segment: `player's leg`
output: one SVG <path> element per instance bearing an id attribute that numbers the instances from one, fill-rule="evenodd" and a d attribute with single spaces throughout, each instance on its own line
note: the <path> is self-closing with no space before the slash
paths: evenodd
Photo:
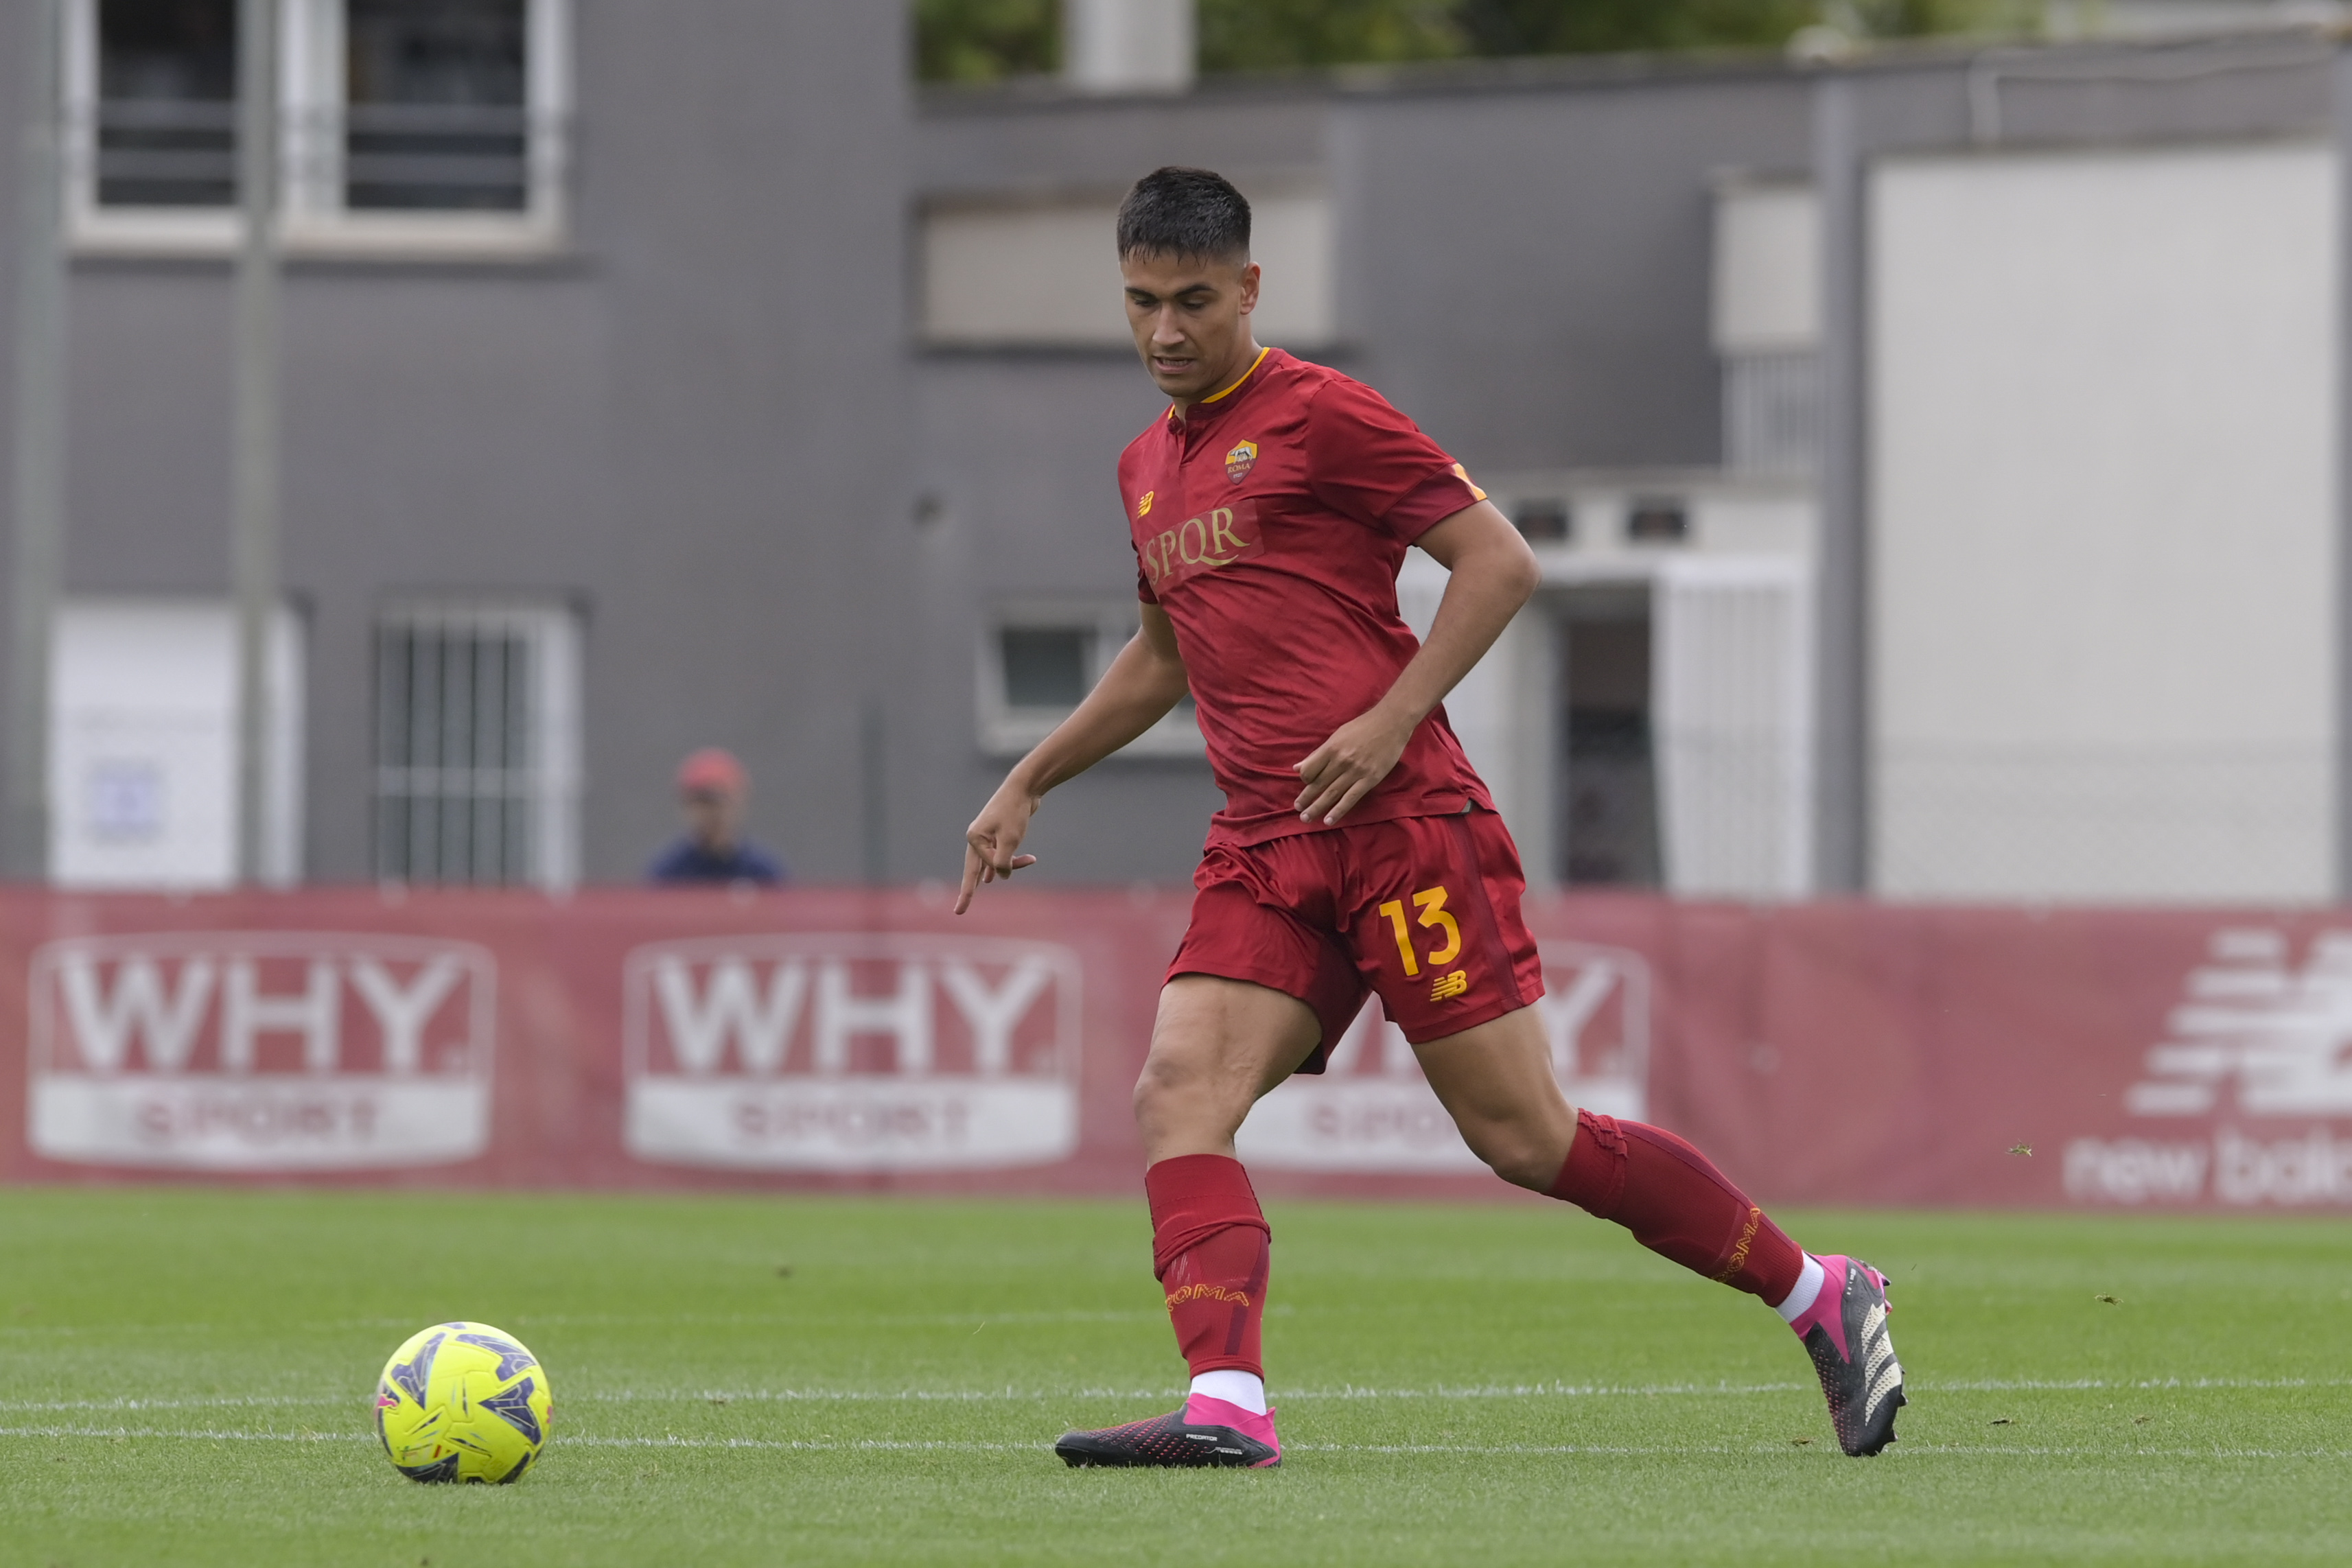
<path id="1" fill-rule="evenodd" d="M 1255 983 L 1201 974 L 1173 977 L 1163 988 L 1150 1048 L 1133 1101 L 1147 1160 L 1145 1182 L 1154 1231 L 1153 1263 L 1192 1383 L 1185 1406 L 1171 1415 L 1107 1429 L 1065 1433 L 1055 1448 L 1068 1465 L 1268 1466 L 1279 1463 L 1280 1447 L 1265 1392 L 1260 1341 L 1265 1291 L 1271 1275 L 1270 1229 L 1234 1146 L 1234 1137 L 1255 1099 L 1290 1075 L 1318 1047 L 1322 1028 L 1313 1010 L 1296 998 Z"/>
<path id="2" fill-rule="evenodd" d="M 1838 1255 L 1809 1256 L 1698 1149 L 1663 1128 L 1570 1109 L 1554 1078 L 1538 1015 L 1531 1007 L 1415 1048 L 1426 1074 L 1473 1150 L 1507 1181 L 1570 1202 L 1625 1227 L 1641 1244 L 1680 1265 L 1765 1301 L 1796 1331 L 1815 1364 L 1842 1446 L 1850 1454 L 1875 1454 L 1893 1439 L 1894 1416 L 1903 1402 L 1902 1372 L 1887 1332 L 1885 1279 L 1867 1265 Z"/>
<path id="3" fill-rule="evenodd" d="M 1148 1168 L 1171 1158 L 1194 1155 L 1234 1156 L 1234 1136 L 1255 1101 L 1295 1072 L 1320 1040 L 1321 1026 L 1314 1010 L 1299 998 L 1259 983 L 1190 972 L 1168 980 L 1160 996 L 1150 1048 L 1134 1092 L 1134 1112 Z"/>
<path id="4" fill-rule="evenodd" d="M 1362 1001 L 1362 983 L 1335 938 L 1259 897 L 1267 862 L 1312 860 L 1318 851 L 1297 846 L 1211 858 L 1190 931 L 1162 992 L 1151 1045 L 1135 1092 L 1135 1112 L 1147 1161 L 1145 1182 L 1154 1232 L 1153 1263 L 1192 1383 L 1185 1408 L 1166 1416 L 1101 1431 L 1066 1433 L 1055 1448 L 1073 1465 L 1271 1465 L 1279 1461 L 1279 1444 L 1265 1396 L 1259 1339 L 1271 1265 L 1270 1229 L 1234 1146 L 1234 1135 L 1257 1098 L 1301 1068 L 1319 1071 L 1322 1041 L 1337 1038 Z"/>
<path id="5" fill-rule="evenodd" d="M 1849 1454 L 1876 1453 L 1891 1440 L 1903 1375 L 1887 1334 L 1884 1276 L 1838 1255 L 1809 1256 L 1697 1148 L 1664 1128 L 1571 1109 L 1555 1080 L 1540 1015 L 1531 1004 L 1541 990 L 1539 956 L 1519 915 L 1520 875 L 1515 851 L 1497 818 L 1416 819 L 1388 837 L 1356 946 L 1391 1016 L 1412 1040 L 1426 1074 L 1472 1149 L 1505 1179 L 1580 1206 L 1627 1228 L 1643 1245 L 1696 1272 L 1760 1298 L 1790 1322 L 1813 1358 L 1842 1445 Z"/>
<path id="6" fill-rule="evenodd" d="M 1472 1149 L 1507 1181 L 1569 1201 L 1626 1227 L 1643 1245 L 1694 1271 L 1780 1306 L 1790 1300 L 1807 1272 L 1807 1255 L 1698 1150 L 1665 1129 L 1573 1111 L 1556 1082 L 1538 1013 L 1530 1007 L 1415 1047 L 1425 1073 Z"/>

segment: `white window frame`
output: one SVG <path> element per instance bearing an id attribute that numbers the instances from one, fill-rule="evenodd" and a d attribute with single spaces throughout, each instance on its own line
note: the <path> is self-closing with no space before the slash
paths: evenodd
<path id="1" fill-rule="evenodd" d="M 527 207 L 517 213 L 351 211 L 342 206 L 343 44 L 345 0 L 282 0 L 279 57 L 281 205 L 278 237 L 284 250 L 298 255 L 467 259 L 537 256 L 564 244 L 572 84 L 571 0 L 526 0 L 529 194 Z M 226 255 L 240 243 L 237 209 L 104 206 L 97 202 L 98 0 L 68 0 L 65 35 L 67 231 L 73 248 L 87 253 Z"/>
<path id="2" fill-rule="evenodd" d="M 1138 632 L 1140 622 L 1138 602 L 1131 599 L 1017 600 L 996 604 L 982 619 L 975 660 L 978 730 L 982 749 L 992 756 L 1017 757 L 1040 742 L 1074 709 L 1014 706 L 1007 697 L 1000 632 L 1009 630 L 1077 630 L 1089 634 L 1086 683 L 1089 691 L 1098 683 L 1118 653 Z M 1190 706 L 1181 705 L 1118 753 L 1129 757 L 1195 758 L 1205 755 L 1204 742 Z"/>
<path id="3" fill-rule="evenodd" d="M 381 656 L 381 637 L 388 629 L 440 629 L 517 636 L 529 648 L 530 760 L 523 797 L 531 811 L 527 884 L 559 893 L 576 885 L 580 873 L 580 799 L 582 791 L 583 643 L 580 616 L 569 607 L 541 601 L 408 600 L 383 605 L 372 630 L 371 683 L 381 680 L 372 662 Z M 374 815 L 390 798 L 412 798 L 418 790 L 398 788 L 410 769 L 392 768 L 372 755 L 371 860 L 381 852 Z M 381 745 L 381 713 L 373 719 L 371 748 Z"/>

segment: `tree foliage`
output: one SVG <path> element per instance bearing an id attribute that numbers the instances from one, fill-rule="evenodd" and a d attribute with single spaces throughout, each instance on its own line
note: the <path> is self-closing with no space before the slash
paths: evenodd
<path id="1" fill-rule="evenodd" d="M 913 0 L 917 78 L 928 81 L 987 81 L 1013 76 L 1051 73 L 1060 68 L 1059 0 Z"/>
<path id="2" fill-rule="evenodd" d="M 1198 0 L 1200 65 L 1204 71 L 1219 72 L 1479 57 L 1643 50 L 1780 47 L 1798 29 L 1823 21 L 1857 38 L 2029 27 L 2036 8 L 2025 0 Z M 915 0 L 918 74 L 925 80 L 975 81 L 1053 71 L 1059 66 L 1060 0 Z"/>
<path id="3" fill-rule="evenodd" d="M 1794 31 L 1820 19 L 1820 7 L 1804 0 L 1461 0 L 1453 9 L 1468 54 L 1497 56 L 1747 47 L 1769 48 L 1781 45 Z"/>
<path id="4" fill-rule="evenodd" d="M 1454 16 L 1457 0 L 1199 0 L 1198 22 L 1200 68 L 1209 72 L 1307 68 L 1338 64 L 1384 63 L 1451 57 L 1464 52 L 1464 39 Z"/>

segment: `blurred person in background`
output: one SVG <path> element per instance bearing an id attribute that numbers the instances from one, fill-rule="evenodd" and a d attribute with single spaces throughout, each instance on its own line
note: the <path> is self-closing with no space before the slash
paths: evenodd
<path id="1" fill-rule="evenodd" d="M 778 858 L 743 836 L 742 824 L 750 794 L 750 777 L 739 759 L 722 748 L 711 747 L 695 751 L 680 764 L 675 779 L 688 831 L 654 860 L 647 880 L 660 886 L 721 885 L 743 883 L 776 887 L 789 880 L 789 873 Z"/>

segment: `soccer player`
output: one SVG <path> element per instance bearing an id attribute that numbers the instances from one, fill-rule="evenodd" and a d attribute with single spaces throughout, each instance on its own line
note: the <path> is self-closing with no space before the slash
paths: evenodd
<path id="1" fill-rule="evenodd" d="M 1281 1454 L 1259 1351 L 1271 1234 L 1234 1140 L 1253 1102 L 1295 1072 L 1315 1072 L 1370 989 L 1379 995 L 1471 1149 L 1503 1178 L 1623 1225 L 1642 1245 L 1775 1308 L 1811 1354 L 1843 1451 L 1875 1455 L 1891 1440 L 1904 1377 L 1888 1336 L 1885 1278 L 1857 1259 L 1805 1253 L 1704 1155 L 1670 1131 L 1571 1108 L 1558 1087 L 1537 1010 L 1541 963 L 1518 906 L 1525 884 L 1515 847 L 1438 706 L 1533 592 L 1539 570 L 1524 540 L 1450 456 L 1368 386 L 1254 341 L 1251 316 L 1261 289 L 1245 199 L 1217 173 L 1171 166 L 1145 176 L 1124 199 L 1116 224 L 1127 310 L 1143 365 L 1171 404 L 1122 455 L 1118 477 L 1137 562 L 1141 627 L 1075 713 L 1015 766 L 969 828 L 959 914 L 981 886 L 1035 862 L 1019 848 L 1045 794 L 1142 734 L 1191 691 L 1225 807 L 1212 819 L 1189 928 L 1170 967 L 1133 1104 L 1144 1147 L 1156 1271 L 1193 1382 L 1182 1410 L 1117 1427 L 1065 1434 L 1055 1449 L 1072 1466 L 1275 1466 Z M 1419 545 L 1452 574 L 1427 640 L 1419 643 L 1400 617 L 1394 582 L 1408 545 Z"/>

